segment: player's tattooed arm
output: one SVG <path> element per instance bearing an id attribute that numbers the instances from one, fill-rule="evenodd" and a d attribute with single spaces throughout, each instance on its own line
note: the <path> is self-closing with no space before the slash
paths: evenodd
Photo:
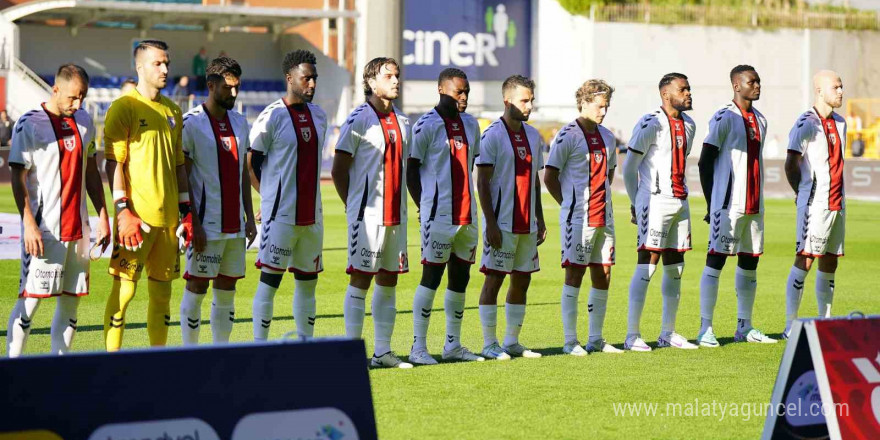
<path id="1" fill-rule="evenodd" d="M 541 186 L 540 179 L 535 179 L 535 211 L 538 229 L 537 232 L 537 245 L 541 245 L 546 240 L 547 232 L 543 214 L 541 195 Z"/>
<path id="2" fill-rule="evenodd" d="M 421 163 L 419 159 L 410 157 L 407 162 L 406 177 L 407 187 L 410 195 L 417 209 L 420 207 L 421 195 L 422 191 L 420 174 L 421 168 Z"/>
<path id="3" fill-rule="evenodd" d="M 101 246 L 101 251 L 103 254 L 110 242 L 110 233 L 109 216 L 105 201 L 103 181 L 102 182 L 95 157 L 90 157 L 87 162 L 86 179 L 86 191 L 99 217 L 99 221 L 96 232 L 96 244 Z"/>
<path id="4" fill-rule="evenodd" d="M 548 191 L 557 203 L 561 205 L 563 201 L 563 198 L 561 186 L 559 179 L 560 170 L 552 166 L 546 166 L 544 169 L 544 183 Z"/>
<path id="5" fill-rule="evenodd" d="M 331 169 L 331 176 L 338 195 L 344 204 L 346 204 L 349 191 L 350 176 L 349 171 L 352 165 L 354 159 L 352 155 L 346 152 L 337 149 Z"/>
<path id="6" fill-rule="evenodd" d="M 23 165 L 16 163 L 10 163 L 12 178 L 12 190 L 17 207 L 21 215 L 24 228 L 24 234 L 23 238 L 25 250 L 29 255 L 33 255 L 41 258 L 43 254 L 43 245 L 40 230 L 30 206 L 29 199 L 29 195 L 26 183 L 28 171 Z"/>
<path id="7" fill-rule="evenodd" d="M 788 150 L 787 156 L 785 161 L 784 168 L 787 180 L 789 184 L 795 193 L 797 195 L 800 182 L 802 177 L 801 174 L 801 164 L 803 160 L 803 154 L 793 150 Z"/>
<path id="8" fill-rule="evenodd" d="M 485 240 L 488 245 L 497 249 L 501 247 L 502 243 L 502 235 L 496 219 L 492 201 L 491 188 L 491 180 L 494 173 L 494 167 L 489 165 L 478 166 L 477 184 L 477 188 L 480 205 L 486 223 L 485 228 Z"/>
<path id="9" fill-rule="evenodd" d="M 711 197 L 713 189 L 714 179 L 714 165 L 719 153 L 719 148 L 709 143 L 704 143 L 698 164 L 700 177 L 701 186 L 705 197 L 707 208 L 707 213 L 703 220 L 707 223 L 709 222 L 709 211 L 711 208 Z"/>

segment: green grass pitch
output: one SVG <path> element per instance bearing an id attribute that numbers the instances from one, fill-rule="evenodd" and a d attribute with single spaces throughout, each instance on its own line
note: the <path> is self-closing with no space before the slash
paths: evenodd
<path id="1" fill-rule="evenodd" d="M 736 302 L 733 284 L 735 261 L 729 261 L 722 277 L 714 327 L 724 347 L 691 351 L 664 349 L 644 354 L 596 355 L 580 358 L 561 355 L 562 335 L 559 301 L 563 272 L 559 266 L 558 205 L 546 194 L 543 199 L 549 238 L 540 248 L 542 270 L 533 276 L 521 341 L 544 354 L 542 359 L 516 359 L 508 362 L 450 363 L 407 370 L 375 370 L 370 373 L 379 434 L 382 439 L 445 438 L 758 438 L 764 422 L 763 414 L 755 415 L 756 406 L 768 401 L 785 345 L 732 344 L 736 320 Z M 834 311 L 838 316 L 856 310 L 875 314 L 880 312 L 880 302 L 875 295 L 880 278 L 880 236 L 875 228 L 880 204 L 848 200 L 846 257 L 841 260 L 837 278 Z M 759 283 L 754 323 L 768 334 L 777 336 L 784 328 L 784 285 L 793 260 L 795 209 L 791 199 L 766 201 L 765 253 L 759 266 Z M 325 220 L 325 270 L 319 279 L 316 336 L 343 335 L 342 301 L 347 279 L 345 273 L 346 223 L 342 207 L 331 185 L 323 185 Z M 615 195 L 617 250 L 604 333 L 609 342 L 619 346 L 625 334 L 628 283 L 635 264 L 635 227 L 629 224 L 628 202 L 623 195 Z M 701 221 L 693 222 L 693 251 L 687 253 L 677 331 L 693 340 L 699 328 L 699 280 L 705 257 L 708 226 Z M 110 285 L 106 259 L 92 264 L 91 293 L 81 304 L 75 350 L 102 350 L 102 313 Z M 407 355 L 412 337 L 411 299 L 420 276 L 417 218 L 410 203 L 409 238 L 411 273 L 401 276 L 398 291 L 398 317 L 392 348 L 400 355 Z M 251 340 L 251 303 L 259 272 L 250 266 L 247 278 L 239 282 L 233 341 Z M 476 306 L 483 275 L 473 268 L 463 328 L 463 343 L 476 352 L 483 345 Z M 145 286 L 141 286 L 129 312 L 124 347 L 147 347 Z M 5 323 L 17 295 L 19 261 L 0 261 L 0 285 L 7 286 L 0 300 L 3 329 L 0 333 L 5 352 Z M 649 291 L 641 328 L 646 340 L 653 341 L 659 332 L 661 307 L 660 284 L 662 273 L 658 271 Z M 294 329 L 291 309 L 292 277 L 286 276 L 277 296 L 271 339 Z M 46 352 L 49 346 L 48 326 L 55 306 L 47 300 L 37 314 L 27 353 Z M 442 287 L 437 296 L 428 341 L 431 352 L 439 355 L 444 337 Z M 670 414 L 667 404 L 696 405 L 717 403 L 713 414 Z M 615 404 L 660 404 L 655 415 L 617 414 Z M 813 316 L 816 312 L 812 273 L 807 281 L 800 315 Z M 0 212 L 16 212 L 8 185 L 0 188 Z M 581 296 L 579 333 L 586 338 L 586 286 Z M 706 208 L 701 196 L 691 198 L 692 216 L 699 220 Z M 172 306 L 175 323 L 183 282 L 176 281 Z M 372 349 L 372 323 L 368 316 L 363 330 L 368 350 Z M 180 331 L 178 325 L 170 329 L 169 344 L 180 345 Z M 204 325 L 201 341 L 210 341 L 210 326 Z M 504 310 L 499 310 L 499 334 L 503 334 Z M 203 319 L 208 319 L 210 300 L 204 302 Z M 248 252 L 249 265 L 254 262 L 255 252 Z"/>

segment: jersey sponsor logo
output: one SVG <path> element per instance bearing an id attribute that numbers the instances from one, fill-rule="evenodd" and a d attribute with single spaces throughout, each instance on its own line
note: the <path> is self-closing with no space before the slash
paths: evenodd
<path id="1" fill-rule="evenodd" d="M 309 142 L 311 138 L 311 131 L 310 127 L 301 127 L 300 129 L 302 138 L 305 142 Z M 299 115 L 304 117 L 304 115 Z"/>
<path id="2" fill-rule="evenodd" d="M 289 248 L 285 248 L 277 247 L 273 244 L 269 246 L 269 252 L 273 254 L 281 255 L 286 256 L 291 256 L 293 251 Z"/>
<path id="3" fill-rule="evenodd" d="M 39 279 L 51 279 L 62 278 L 64 273 L 63 269 L 53 270 L 44 270 L 36 269 L 33 273 L 34 278 Z"/>
<path id="4" fill-rule="evenodd" d="M 196 254 L 195 260 L 200 263 L 218 264 L 222 264 L 222 256 L 218 253 L 212 255 Z"/>

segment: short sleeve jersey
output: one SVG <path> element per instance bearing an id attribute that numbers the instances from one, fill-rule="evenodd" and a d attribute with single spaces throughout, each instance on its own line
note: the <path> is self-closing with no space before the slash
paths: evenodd
<path id="1" fill-rule="evenodd" d="M 481 152 L 477 159 L 477 166 L 490 166 L 494 167 L 490 185 L 493 209 L 499 227 L 502 231 L 520 234 L 526 234 L 537 231 L 537 219 L 535 215 L 535 191 L 539 172 L 543 167 L 542 140 L 538 131 L 524 122 L 520 131 L 514 133 L 502 119 L 498 119 L 487 127 L 480 142 Z"/>
<path id="2" fill-rule="evenodd" d="M 148 100 L 135 89 L 113 101 L 105 117 L 104 134 L 106 159 L 118 162 L 124 169 L 126 195 L 131 200 L 133 211 L 150 226 L 173 227 L 178 223 L 178 186 L 176 168 L 186 163 L 182 148 L 182 116 L 180 108 L 167 97 L 160 95 L 158 101 Z"/>
<path id="3" fill-rule="evenodd" d="M 244 236 L 244 213 L 242 196 L 241 179 L 247 148 L 249 144 L 249 130 L 247 120 L 240 114 L 231 110 L 226 112 L 225 118 L 219 120 L 212 117 L 202 104 L 194 108 L 184 115 L 182 141 L 184 156 L 193 163 L 191 171 L 188 175 L 189 185 L 194 197 L 193 205 L 209 240 L 214 240 Z"/>
<path id="4" fill-rule="evenodd" d="M 844 163 L 843 154 L 845 147 L 847 126 L 845 119 L 833 111 L 828 119 L 822 118 L 814 107 L 800 116 L 790 132 L 788 150 L 802 154 L 804 159 L 801 163 L 801 180 L 798 190 L 798 205 L 804 202 L 809 205 L 827 206 L 828 210 L 845 210 L 845 195 L 843 171 Z"/>
<path id="5" fill-rule="evenodd" d="M 381 113 L 367 102 L 358 107 L 350 114 L 341 128 L 336 148 L 336 154 L 349 154 L 354 158 L 349 173 L 350 178 L 346 206 L 347 220 L 351 223 L 359 221 L 367 221 L 373 224 L 391 226 L 406 223 L 406 205 L 405 160 L 409 157 L 410 125 L 408 118 L 396 107 L 389 113 Z"/>
<path id="6" fill-rule="evenodd" d="M 644 156 L 639 168 L 639 192 L 648 191 L 652 194 L 683 199 L 687 198 L 688 190 L 685 176 L 686 168 L 686 159 L 691 149 L 695 128 L 694 122 L 688 115 L 681 113 L 681 119 L 668 117 L 662 107 L 642 117 L 635 126 L 628 147 L 630 151 Z"/>
<path id="7" fill-rule="evenodd" d="M 718 110 L 709 121 L 708 133 L 704 143 L 712 145 L 719 149 L 718 156 L 714 165 L 714 179 L 712 195 L 712 211 L 723 209 L 745 214 L 763 213 L 763 165 L 762 152 L 767 129 L 767 122 L 763 115 L 754 107 L 749 111 L 744 111 L 732 101 Z"/>
<path id="8" fill-rule="evenodd" d="M 592 132 L 587 132 L 579 122 L 576 120 L 561 129 L 553 140 L 546 166 L 559 170 L 559 178 L 563 198 L 560 214 L 560 223 L 584 225 L 592 227 L 599 227 L 613 224 L 610 179 L 617 165 L 616 139 L 611 131 L 600 125 Z"/>
<path id="9" fill-rule="evenodd" d="M 420 168 L 421 187 L 420 214 L 424 221 L 434 220 L 447 222 L 456 225 L 476 224 L 477 208 L 472 173 L 475 157 L 479 156 L 480 140 L 480 130 L 478 121 L 472 116 L 466 113 L 461 113 L 455 118 L 445 118 L 433 109 L 420 118 L 413 127 L 412 142 L 410 158 L 416 159 L 422 164 Z"/>
<path id="10" fill-rule="evenodd" d="M 84 109 L 77 110 L 72 117 L 51 114 L 43 104 L 41 108 L 27 112 L 18 119 L 13 130 L 12 143 L 8 161 L 20 165 L 27 171 L 26 184 L 29 195 L 28 204 L 41 231 L 50 233 L 61 242 L 80 240 L 88 223 L 85 187 L 86 164 L 89 158 L 95 156 L 95 129 L 92 119 Z"/>
<path id="11" fill-rule="evenodd" d="M 265 155 L 260 184 L 262 218 L 292 225 L 304 226 L 323 223 L 323 216 L 320 191 L 321 161 L 327 128 L 327 116 L 318 105 L 309 103 L 288 105 L 282 98 L 267 106 L 258 117 L 250 130 L 250 149 Z"/>

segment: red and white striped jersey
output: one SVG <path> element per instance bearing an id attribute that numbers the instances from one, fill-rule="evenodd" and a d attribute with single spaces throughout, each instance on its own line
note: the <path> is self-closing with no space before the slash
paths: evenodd
<path id="1" fill-rule="evenodd" d="M 686 158 L 691 149 L 696 125 L 688 115 L 681 113 L 681 119 L 669 118 L 661 108 L 642 117 L 634 128 L 632 136 L 628 144 L 629 149 L 637 154 L 643 154 L 644 158 L 639 167 L 639 192 L 648 191 L 652 194 L 685 199 L 688 193 L 685 175 L 686 167 Z"/>
<path id="2" fill-rule="evenodd" d="M 843 154 L 845 150 L 846 136 L 846 120 L 833 111 L 828 119 L 822 118 L 814 107 L 800 116 L 790 132 L 788 150 L 802 154 L 804 159 L 801 163 L 801 181 L 799 185 L 797 202 L 800 207 L 802 202 L 810 205 L 827 206 L 828 211 L 845 210 L 845 196 L 843 172 L 844 164 Z"/>
<path id="3" fill-rule="evenodd" d="M 249 130 L 246 118 L 237 112 L 227 111 L 223 120 L 215 120 L 203 105 L 194 108 L 183 116 L 182 147 L 185 157 L 193 163 L 188 179 L 194 198 L 193 202 L 194 211 L 199 218 L 209 240 L 244 236 L 244 212 L 242 196 L 241 179 L 249 142 Z"/>
<path id="4" fill-rule="evenodd" d="M 744 214 L 755 214 L 763 212 L 763 164 L 762 151 L 767 129 L 767 122 L 763 115 L 754 107 L 749 111 L 743 111 L 733 101 L 718 110 L 709 121 L 708 133 L 704 143 L 712 145 L 720 149 L 714 165 L 714 177 L 711 213 L 721 209 Z"/>
<path id="5" fill-rule="evenodd" d="M 613 218 L 610 176 L 612 176 L 617 165 L 616 142 L 615 135 L 600 124 L 594 132 L 587 132 L 576 120 L 560 130 L 553 141 L 546 166 L 558 169 L 563 199 L 560 212 L 560 224 L 575 224 L 593 227 L 613 225 Z"/>
<path id="6" fill-rule="evenodd" d="M 535 215 L 535 190 L 539 172 L 544 166 L 542 148 L 543 144 L 539 131 L 524 122 L 519 132 L 513 132 L 500 117 L 484 130 L 480 144 L 481 151 L 476 160 L 477 166 L 493 166 L 494 170 L 490 184 L 493 208 L 499 228 L 503 231 L 519 234 L 526 234 L 537 231 L 537 219 Z"/>
<path id="7" fill-rule="evenodd" d="M 472 116 L 463 112 L 453 119 L 441 117 L 435 108 L 418 119 L 412 130 L 412 146 L 409 157 L 420 161 L 421 188 L 420 215 L 424 216 L 423 221 L 435 220 L 456 225 L 476 224 L 477 206 L 472 173 L 475 156 L 479 156 L 480 129 L 478 121 Z"/>
<path id="8" fill-rule="evenodd" d="M 349 116 L 341 127 L 335 153 L 353 155 L 353 163 L 349 171 L 350 178 L 346 206 L 347 219 L 349 223 L 365 220 L 373 224 L 389 226 L 406 223 L 406 198 L 405 161 L 409 157 L 410 125 L 408 118 L 396 107 L 389 113 L 380 113 L 368 101 L 355 109 Z"/>
<path id="9" fill-rule="evenodd" d="M 26 184 L 28 191 L 30 208 L 41 231 L 50 233 L 60 241 L 66 242 L 80 240 L 89 224 L 86 204 L 85 175 L 88 158 L 96 156 L 95 129 L 92 119 L 85 110 L 79 109 L 71 118 L 50 114 L 43 103 L 40 109 L 29 111 L 19 118 L 14 127 L 9 162 L 22 165 L 28 170 Z"/>
<path id="10" fill-rule="evenodd" d="M 260 183 L 262 221 L 275 221 L 292 225 L 302 225 L 323 224 L 323 218 L 320 189 L 321 160 L 327 127 L 327 116 L 319 106 L 311 103 L 288 105 L 283 98 L 274 102 L 263 110 L 250 130 L 250 149 L 265 154 Z"/>

